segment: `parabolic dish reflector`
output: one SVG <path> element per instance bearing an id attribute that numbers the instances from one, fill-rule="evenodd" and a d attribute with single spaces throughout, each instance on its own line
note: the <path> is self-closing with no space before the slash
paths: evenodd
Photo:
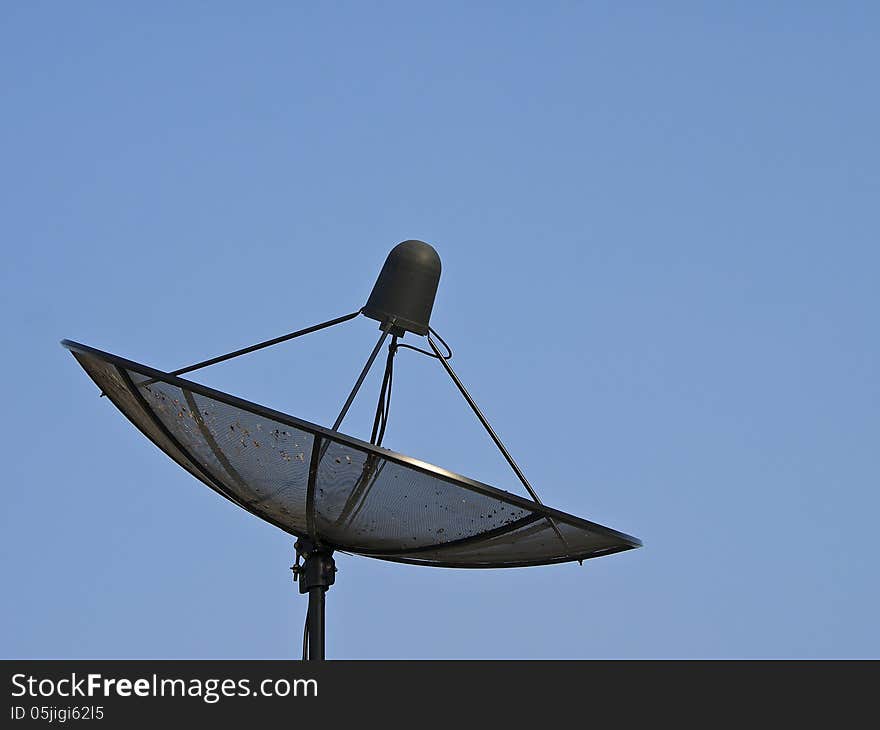
<path id="1" fill-rule="evenodd" d="M 66 340 L 64 344 L 102 391 L 141 432 L 192 475 L 240 507 L 295 536 L 310 537 L 339 550 L 385 560 L 442 567 L 471 568 L 517 567 L 587 559 L 639 547 L 640 540 L 432 465 L 99 350 Z"/>

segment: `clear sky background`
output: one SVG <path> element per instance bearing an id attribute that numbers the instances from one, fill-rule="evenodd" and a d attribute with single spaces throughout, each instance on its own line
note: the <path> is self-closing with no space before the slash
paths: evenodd
<path id="1" fill-rule="evenodd" d="M 453 344 L 457 370 L 546 503 L 642 538 L 645 548 L 576 565 L 475 572 L 405 566 L 340 555 L 338 582 L 328 595 L 328 656 L 340 658 L 588 657 L 877 657 L 880 653 L 877 523 L 880 501 L 878 292 L 880 187 L 879 10 L 877 3 L 315 2 L 5 2 L 0 5 L 0 222 L 2 226 L 3 442 L 1 656 L 10 657 L 297 657 L 306 602 L 290 579 L 293 539 L 222 499 L 166 458 L 114 409 L 57 341 L 68 337 L 167 370 L 362 307 L 388 250 L 402 239 L 421 238 L 436 246 L 445 267 L 431 324 Z M 378 333 L 374 321 L 358 321 L 201 372 L 196 380 L 319 423 L 331 423 Z M 394 408 L 384 445 L 512 491 L 521 488 L 436 362 L 403 350 L 396 363 Z M 379 381 L 378 368 L 344 428 L 367 437 Z"/>

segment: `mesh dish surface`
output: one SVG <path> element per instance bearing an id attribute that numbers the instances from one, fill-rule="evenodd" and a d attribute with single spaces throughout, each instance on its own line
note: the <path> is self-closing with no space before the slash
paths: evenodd
<path id="1" fill-rule="evenodd" d="M 189 473 L 237 505 L 294 536 L 309 536 L 338 550 L 398 562 L 457 568 L 517 567 L 588 559 L 641 546 L 638 539 L 409 457 L 119 357 L 65 339 L 63 343 L 105 395 L 148 438 Z"/>

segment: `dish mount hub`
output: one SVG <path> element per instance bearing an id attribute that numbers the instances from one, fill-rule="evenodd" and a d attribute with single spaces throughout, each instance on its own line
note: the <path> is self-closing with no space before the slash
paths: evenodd
<path id="1" fill-rule="evenodd" d="M 430 317 L 441 273 L 441 260 L 432 245 L 416 240 L 407 240 L 394 247 L 387 257 L 365 306 L 361 311 L 366 316 L 378 321 L 394 335 L 401 336 L 407 331 L 423 336 L 428 334 Z"/>

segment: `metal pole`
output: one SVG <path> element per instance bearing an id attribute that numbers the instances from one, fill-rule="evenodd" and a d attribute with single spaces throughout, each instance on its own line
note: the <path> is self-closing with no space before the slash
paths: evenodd
<path id="1" fill-rule="evenodd" d="M 325 595 L 326 589 L 323 585 L 309 588 L 308 611 L 308 660 L 325 660 Z"/>
<path id="2" fill-rule="evenodd" d="M 299 593 L 308 595 L 308 604 L 303 643 L 303 659 L 322 661 L 325 657 L 325 592 L 334 584 L 336 568 L 332 549 L 307 538 L 300 538 L 295 544 L 297 559 L 296 563 L 292 568 L 294 581 L 299 582 Z M 300 566 L 300 558 L 304 558 L 304 562 Z"/>

